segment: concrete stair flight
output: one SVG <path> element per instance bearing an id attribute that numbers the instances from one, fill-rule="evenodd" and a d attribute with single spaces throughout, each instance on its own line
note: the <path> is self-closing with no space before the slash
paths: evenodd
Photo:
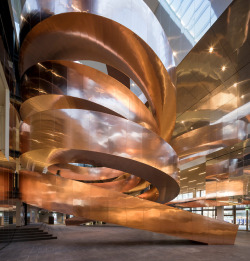
<path id="1" fill-rule="evenodd" d="M 10 227 L 0 229 L 0 243 L 15 242 L 29 241 L 42 240 L 57 239 L 57 237 L 43 230 L 41 226 L 27 226 L 25 227 L 21 227 L 17 228 L 13 227 L 9 228 Z"/>

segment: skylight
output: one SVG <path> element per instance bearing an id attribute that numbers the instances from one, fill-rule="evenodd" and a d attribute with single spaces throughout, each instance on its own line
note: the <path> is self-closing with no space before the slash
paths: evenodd
<path id="1" fill-rule="evenodd" d="M 194 45 L 195 45 L 211 26 L 217 19 L 217 17 L 213 9 L 209 0 L 161 0 L 162 4 L 164 4 L 165 9 L 171 16 L 174 21 L 179 27 L 186 36 L 189 41 Z"/>

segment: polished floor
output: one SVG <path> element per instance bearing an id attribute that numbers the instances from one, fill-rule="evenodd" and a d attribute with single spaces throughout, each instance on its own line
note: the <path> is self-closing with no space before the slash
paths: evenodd
<path id="1" fill-rule="evenodd" d="M 124 260 L 129 261 L 134 260 L 138 261 L 142 260 L 153 261 L 163 260 L 178 261 L 191 261 L 201 260 L 208 261 L 212 260 L 221 261 L 229 261 L 233 260 L 242 261 L 249 261 L 250 253 L 250 232 L 238 232 L 236 243 L 234 246 L 208 246 L 164 235 L 133 229 L 115 226 L 93 226 L 89 227 L 85 226 L 72 227 L 68 227 L 58 225 L 48 227 L 58 238 L 57 240 L 51 240 L 27 242 L 22 242 L 10 243 L 8 246 L 0 245 L 0 260 L 9 261 L 16 260 L 20 261 L 25 260 L 33 261 L 38 260 L 48 261 L 81 260 L 91 261 L 116 260 Z"/>

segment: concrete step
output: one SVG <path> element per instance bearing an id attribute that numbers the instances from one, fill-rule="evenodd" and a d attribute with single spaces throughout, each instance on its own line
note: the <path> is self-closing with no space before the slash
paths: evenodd
<path id="1" fill-rule="evenodd" d="M 36 231 L 40 230 L 39 227 L 35 228 L 26 228 L 18 227 L 16 228 L 9 228 L 11 229 L 7 228 L 2 228 L 0 229 L 0 233 L 8 231 L 6 232 L 11 232 L 20 231 L 18 232 L 27 231 Z"/>
<path id="2" fill-rule="evenodd" d="M 0 233 L 0 239 L 7 237 L 21 237 L 32 236 L 36 237 L 34 236 L 39 236 L 50 235 L 46 232 L 42 232 L 40 233 L 31 233 L 19 234 L 21 233 L 17 234 L 3 234 L 1 235 Z"/>
<path id="3" fill-rule="evenodd" d="M 39 237 L 48 237 L 52 235 L 50 234 L 44 234 L 38 235 L 34 235 L 30 234 L 32 235 L 26 235 L 24 236 L 20 235 L 14 236 L 16 235 L 12 236 L 4 237 L 0 238 L 0 240 L 4 240 L 8 238 L 8 239 L 13 238 L 21 238 L 34 237 L 32 238 Z"/>
<path id="4" fill-rule="evenodd" d="M 18 230 L 18 229 L 14 231 L 7 231 L 9 230 L 4 231 L 0 231 L 0 235 L 3 234 L 15 234 L 13 233 L 18 234 L 33 233 L 38 233 L 45 232 L 45 231 L 41 229 L 37 230 Z"/>
<path id="5" fill-rule="evenodd" d="M 17 238 L 9 239 L 1 240 L 0 238 L 0 243 L 16 242 L 32 241 L 45 240 L 57 239 L 57 237 L 55 236 L 49 235 L 51 236 L 43 237 L 33 237 Z"/>

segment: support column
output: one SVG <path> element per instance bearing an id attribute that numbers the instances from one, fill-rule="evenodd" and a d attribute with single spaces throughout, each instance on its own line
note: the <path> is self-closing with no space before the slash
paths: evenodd
<path id="1" fill-rule="evenodd" d="M 30 211 L 30 223 L 38 223 L 38 209 L 34 207 L 35 208 L 31 207 L 33 208 L 30 208 L 29 213 Z"/>
<path id="2" fill-rule="evenodd" d="M 30 207 L 29 210 L 30 220 L 30 224 L 35 222 L 35 219 L 33 214 L 34 212 L 33 208 Z"/>
<path id="3" fill-rule="evenodd" d="M 224 219 L 224 206 L 218 206 L 220 207 L 216 207 L 217 211 L 217 219 L 223 221 Z"/>
<path id="4" fill-rule="evenodd" d="M 26 227 L 28 223 L 27 210 L 27 204 L 25 203 L 23 203 L 24 211 L 24 224 Z"/>
<path id="5" fill-rule="evenodd" d="M 38 223 L 38 209 L 36 207 L 34 210 L 35 219 L 35 223 Z"/>
<path id="6" fill-rule="evenodd" d="M 67 215 L 65 214 L 63 214 L 63 224 L 65 224 L 65 220 L 67 219 Z"/>
<path id="7" fill-rule="evenodd" d="M 21 210 L 22 202 L 20 200 L 16 200 L 16 226 L 19 227 L 22 225 L 21 213 L 22 209 Z"/>
<path id="8" fill-rule="evenodd" d="M 246 230 L 249 231 L 249 225 L 250 217 L 250 213 L 249 209 L 247 210 L 246 211 Z"/>

